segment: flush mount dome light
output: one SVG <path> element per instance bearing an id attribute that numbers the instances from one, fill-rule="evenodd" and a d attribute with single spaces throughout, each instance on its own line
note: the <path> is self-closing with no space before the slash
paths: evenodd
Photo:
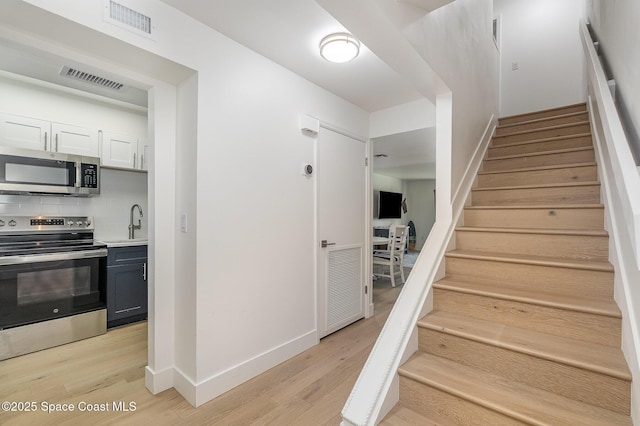
<path id="1" fill-rule="evenodd" d="M 360 48 L 360 42 L 350 34 L 346 33 L 334 33 L 323 38 L 320 43 L 320 53 L 323 58 L 331 62 L 338 63 L 348 62 L 354 59 L 358 56 Z"/>

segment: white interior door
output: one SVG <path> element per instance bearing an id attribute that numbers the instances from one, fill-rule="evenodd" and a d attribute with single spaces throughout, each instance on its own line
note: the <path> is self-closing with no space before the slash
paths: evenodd
<path id="1" fill-rule="evenodd" d="M 366 207 L 365 203 L 366 185 L 365 165 L 366 151 L 366 143 L 326 129 L 322 128 L 317 139 L 316 174 L 317 242 L 318 308 L 318 331 L 321 338 L 359 319 L 364 317 L 364 267 Z"/>

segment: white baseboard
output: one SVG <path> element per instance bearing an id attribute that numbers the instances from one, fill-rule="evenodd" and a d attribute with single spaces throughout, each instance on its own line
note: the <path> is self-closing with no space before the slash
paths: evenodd
<path id="1" fill-rule="evenodd" d="M 148 390 L 154 395 L 171 388 L 174 387 L 174 368 L 168 368 L 158 372 L 153 371 L 149 366 L 145 366 L 145 385 Z"/>
<path id="2" fill-rule="evenodd" d="M 197 407 L 209 401 L 260 374 L 281 363 L 318 344 L 317 331 L 314 330 L 263 353 L 251 359 L 212 376 L 196 384 L 196 383 L 176 368 L 174 376 L 174 387 L 191 405 Z"/>
<path id="3" fill-rule="evenodd" d="M 174 368 L 174 387 L 192 406 L 197 407 L 197 387 L 196 383 L 183 372 L 179 368 Z"/>

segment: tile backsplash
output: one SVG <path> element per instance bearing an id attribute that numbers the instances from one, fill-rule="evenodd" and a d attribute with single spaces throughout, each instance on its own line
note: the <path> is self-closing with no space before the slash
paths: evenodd
<path id="1" fill-rule="evenodd" d="M 126 239 L 128 235 L 128 229 L 131 205 L 138 203 L 143 209 L 142 228 L 136 231 L 136 237 L 148 237 L 147 182 L 147 173 L 108 169 L 101 169 L 101 193 L 97 196 L 86 198 L 78 197 L 11 195 L 0 195 L 0 215 L 18 215 L 22 216 L 43 215 L 86 215 L 94 217 L 95 231 L 95 238 L 101 240 Z M 137 222 L 138 215 L 136 211 L 133 219 Z"/>

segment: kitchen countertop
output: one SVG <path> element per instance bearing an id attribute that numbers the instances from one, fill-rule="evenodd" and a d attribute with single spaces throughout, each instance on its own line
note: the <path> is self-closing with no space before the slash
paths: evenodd
<path id="1" fill-rule="evenodd" d="M 98 242 L 105 244 L 109 247 L 122 247 L 133 246 L 148 245 L 148 238 L 136 238 L 134 239 L 128 239 L 106 240 L 99 240 Z"/>

